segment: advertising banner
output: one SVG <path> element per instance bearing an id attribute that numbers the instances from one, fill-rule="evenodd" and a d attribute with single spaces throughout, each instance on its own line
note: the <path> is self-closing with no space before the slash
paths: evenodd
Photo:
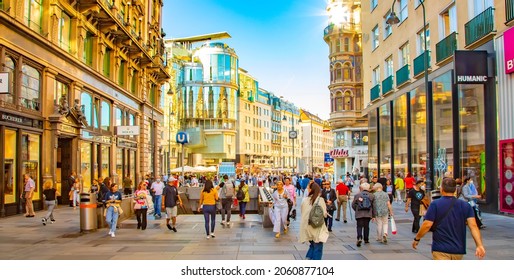
<path id="1" fill-rule="evenodd" d="M 505 64 L 506 74 L 514 73 L 514 28 L 510 28 L 510 29 L 504 32 L 504 44 L 505 60 Z"/>
<path id="2" fill-rule="evenodd" d="M 500 141 L 499 145 L 500 165 L 500 212 L 513 213 L 514 215 L 514 192 L 513 188 L 514 182 L 514 139 L 509 139 Z"/>

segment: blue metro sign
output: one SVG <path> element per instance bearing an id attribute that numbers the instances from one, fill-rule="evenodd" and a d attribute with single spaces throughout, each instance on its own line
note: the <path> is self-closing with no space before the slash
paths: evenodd
<path id="1" fill-rule="evenodd" d="M 189 141 L 189 135 L 185 132 L 178 132 L 176 135 L 176 142 L 180 144 L 187 144 Z"/>

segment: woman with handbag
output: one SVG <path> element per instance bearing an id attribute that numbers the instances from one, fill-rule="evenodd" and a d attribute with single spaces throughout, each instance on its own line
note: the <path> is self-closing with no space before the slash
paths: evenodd
<path id="1" fill-rule="evenodd" d="M 137 229 L 140 229 L 145 230 L 147 226 L 147 213 L 148 209 L 147 196 L 149 196 L 149 192 L 146 188 L 146 184 L 143 180 L 142 182 L 140 182 L 134 195 L 134 209 L 138 224 L 137 225 Z"/>
<path id="2" fill-rule="evenodd" d="M 323 181 L 322 184 L 323 189 L 321 194 L 322 198 L 324 198 L 328 215 L 325 218 L 325 223 L 327 227 L 329 232 L 332 232 L 333 218 L 334 211 L 336 210 L 335 202 L 337 198 L 337 196 L 335 190 L 331 188 L 331 183 L 328 181 Z"/>
<path id="3" fill-rule="evenodd" d="M 460 198 L 463 200 L 468 202 L 468 203 L 473 209 L 475 216 L 475 220 L 479 229 L 483 229 L 487 227 L 482 223 L 481 215 L 481 211 L 479 209 L 477 202 L 481 197 L 478 193 L 478 192 L 474 184 L 472 179 L 468 177 L 465 177 L 463 181 L 463 186 L 461 187 L 461 191 Z"/>
<path id="4" fill-rule="evenodd" d="M 282 227 L 285 235 L 288 231 L 287 223 L 288 209 L 288 205 L 287 201 L 289 198 L 288 192 L 284 189 L 284 185 L 282 181 L 277 181 L 276 184 L 277 189 L 272 195 L 273 201 L 273 205 L 274 209 L 273 210 L 275 218 L 274 227 L 273 231 L 276 233 L 275 237 L 279 239 Z"/>

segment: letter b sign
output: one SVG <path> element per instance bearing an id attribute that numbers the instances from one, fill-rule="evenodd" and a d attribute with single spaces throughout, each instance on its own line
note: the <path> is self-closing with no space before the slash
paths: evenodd
<path id="1" fill-rule="evenodd" d="M 176 136 L 176 142 L 180 144 L 187 144 L 189 141 L 189 135 L 185 132 L 178 132 Z"/>

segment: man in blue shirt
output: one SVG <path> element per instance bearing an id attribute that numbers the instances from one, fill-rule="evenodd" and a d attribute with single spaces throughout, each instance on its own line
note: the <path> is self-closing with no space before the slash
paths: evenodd
<path id="1" fill-rule="evenodd" d="M 416 249 L 421 238 L 429 231 L 433 230 L 432 255 L 434 260 L 461 260 L 466 253 L 466 223 L 469 228 L 476 245 L 475 255 L 481 259 L 485 256 L 485 249 L 482 242 L 480 232 L 475 220 L 474 212 L 469 204 L 454 197 L 456 186 L 455 180 L 451 178 L 444 178 L 441 187 L 441 198 L 433 201 L 430 205 L 426 213 L 423 223 L 412 244 L 412 248 Z"/>

